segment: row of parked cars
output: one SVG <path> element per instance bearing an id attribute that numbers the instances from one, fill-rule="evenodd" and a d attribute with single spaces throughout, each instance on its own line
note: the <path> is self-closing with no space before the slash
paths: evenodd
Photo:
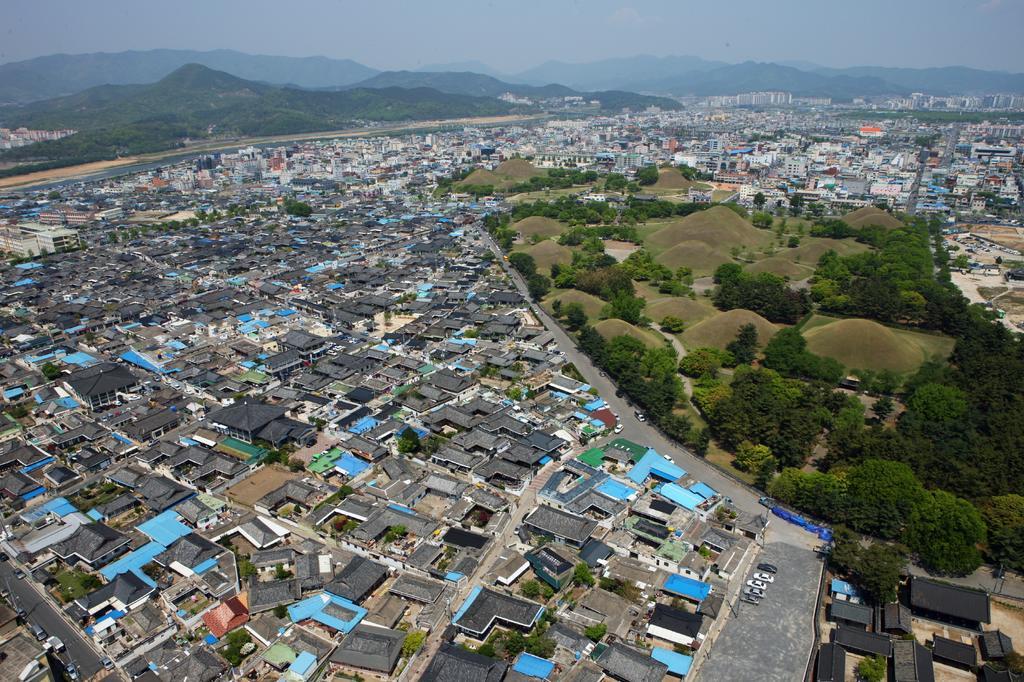
<path id="1" fill-rule="evenodd" d="M 773 583 L 778 572 L 778 568 L 773 564 L 762 562 L 757 565 L 757 569 L 746 582 L 741 598 L 745 602 L 757 605 L 765 597 L 768 587 Z"/>

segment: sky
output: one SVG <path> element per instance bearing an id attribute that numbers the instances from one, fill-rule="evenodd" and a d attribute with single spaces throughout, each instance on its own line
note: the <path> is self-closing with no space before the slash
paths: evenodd
<path id="1" fill-rule="evenodd" d="M 916 67 L 958 65 L 1024 73 L 1024 42 L 1018 36 L 1024 24 L 1024 0 L 735 0 L 725 3 L 698 0 L 319 0 L 2 0 L 4 21 L 0 25 L 0 63 L 49 54 L 172 48 L 204 50 L 226 48 L 261 54 L 349 58 L 378 69 L 417 68 L 432 64 L 479 60 L 504 73 L 515 73 L 549 60 L 581 62 L 640 54 L 693 56 L 724 61 L 804 61 L 827 66 L 875 65 Z"/>

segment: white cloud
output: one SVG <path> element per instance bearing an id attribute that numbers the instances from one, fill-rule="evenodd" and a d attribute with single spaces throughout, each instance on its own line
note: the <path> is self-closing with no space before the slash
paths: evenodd
<path id="1" fill-rule="evenodd" d="M 608 23 L 612 25 L 621 26 L 631 26 L 635 27 L 644 25 L 646 21 L 636 8 L 629 6 L 625 6 L 614 11 L 608 18 Z"/>

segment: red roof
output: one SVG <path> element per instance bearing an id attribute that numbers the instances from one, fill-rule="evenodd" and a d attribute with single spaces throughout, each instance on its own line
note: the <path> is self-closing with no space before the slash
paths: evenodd
<path id="1" fill-rule="evenodd" d="M 614 428 L 616 421 L 615 415 L 607 408 L 602 408 L 591 413 L 590 418 L 597 419 L 603 422 L 607 428 Z"/>
<path id="2" fill-rule="evenodd" d="M 213 635 L 219 639 L 229 632 L 245 624 L 249 619 L 249 614 L 245 605 L 236 597 L 232 597 L 213 609 L 204 614 L 202 619 Z"/>

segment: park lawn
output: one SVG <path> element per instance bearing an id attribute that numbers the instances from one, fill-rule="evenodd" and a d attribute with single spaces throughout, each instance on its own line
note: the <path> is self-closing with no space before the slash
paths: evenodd
<path id="1" fill-rule="evenodd" d="M 751 473 L 742 471 L 736 468 L 733 463 L 734 455 L 724 450 L 713 440 L 710 442 L 706 459 L 720 468 L 723 469 L 735 477 L 751 485 L 755 484 L 755 478 Z"/>

